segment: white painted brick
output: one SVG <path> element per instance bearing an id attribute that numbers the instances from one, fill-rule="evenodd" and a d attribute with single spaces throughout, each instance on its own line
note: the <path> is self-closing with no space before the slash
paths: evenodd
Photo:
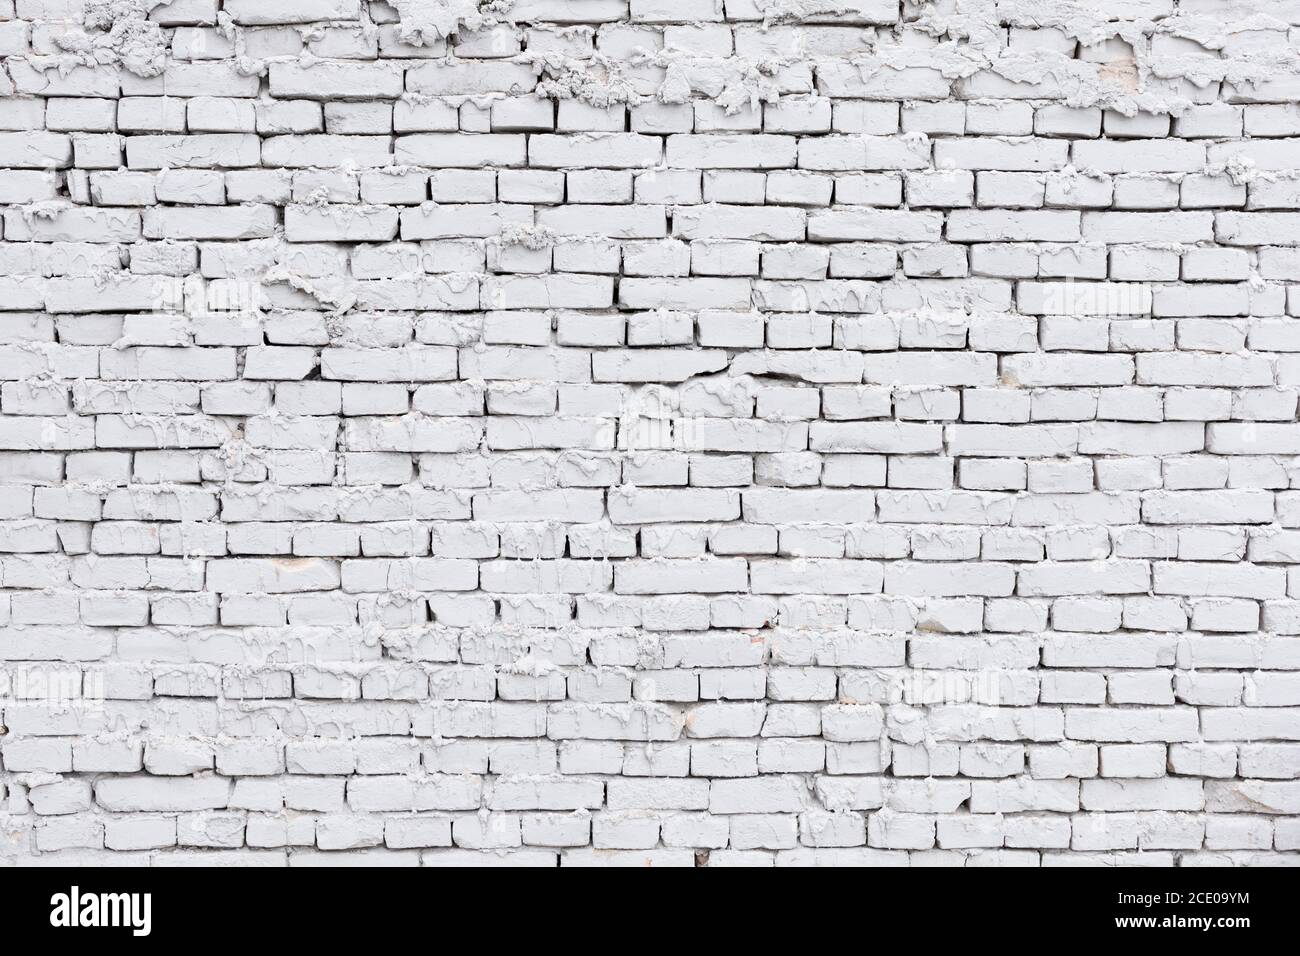
<path id="1" fill-rule="evenodd" d="M 1158 27 L 1164 5 L 1102 4 L 1116 40 L 1081 47 L 1069 76 L 1011 77 L 991 67 L 954 80 L 948 46 L 972 63 L 1075 54 L 1076 38 L 1051 26 L 959 35 L 945 46 L 902 42 L 918 13 L 883 0 L 799 15 L 751 0 L 518 0 L 482 28 L 432 29 L 410 6 L 327 0 L 226 1 L 180 0 L 152 11 L 166 43 L 145 77 L 124 63 L 43 68 L 74 10 L 62 0 L 0 1 L 0 48 L 14 92 L 0 106 L 0 617 L 5 706 L 0 781 L 15 832 L 0 862 L 354 865 L 1053 865 L 1099 863 L 1289 863 L 1298 851 L 1300 498 L 1291 490 L 1300 374 L 1296 83 L 1284 64 L 1254 87 L 1161 80 L 1158 92 L 1126 93 L 1109 74 L 1137 45 L 1182 70 L 1189 42 Z M 1195 14 L 1230 33 L 1232 4 L 1204 3 Z M 1213 52 L 1231 76 L 1250 59 L 1231 44 Z"/>

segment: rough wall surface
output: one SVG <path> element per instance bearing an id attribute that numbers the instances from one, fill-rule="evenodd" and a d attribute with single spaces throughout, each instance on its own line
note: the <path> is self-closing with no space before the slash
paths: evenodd
<path id="1" fill-rule="evenodd" d="M 1300 2 L 1292 0 L 187 0 L 0 0 L 0 661 L 0 859 L 9 862 L 635 865 L 1300 863 L 1300 424 Z"/>

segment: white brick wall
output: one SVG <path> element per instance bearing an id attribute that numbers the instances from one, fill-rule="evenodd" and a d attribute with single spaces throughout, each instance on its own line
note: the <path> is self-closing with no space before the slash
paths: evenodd
<path id="1" fill-rule="evenodd" d="M 392 0 L 0 0 L 0 660 L 0 862 L 532 864 L 1279 864 L 1300 862 L 1300 62 L 1297 5 L 1263 0 Z"/>

